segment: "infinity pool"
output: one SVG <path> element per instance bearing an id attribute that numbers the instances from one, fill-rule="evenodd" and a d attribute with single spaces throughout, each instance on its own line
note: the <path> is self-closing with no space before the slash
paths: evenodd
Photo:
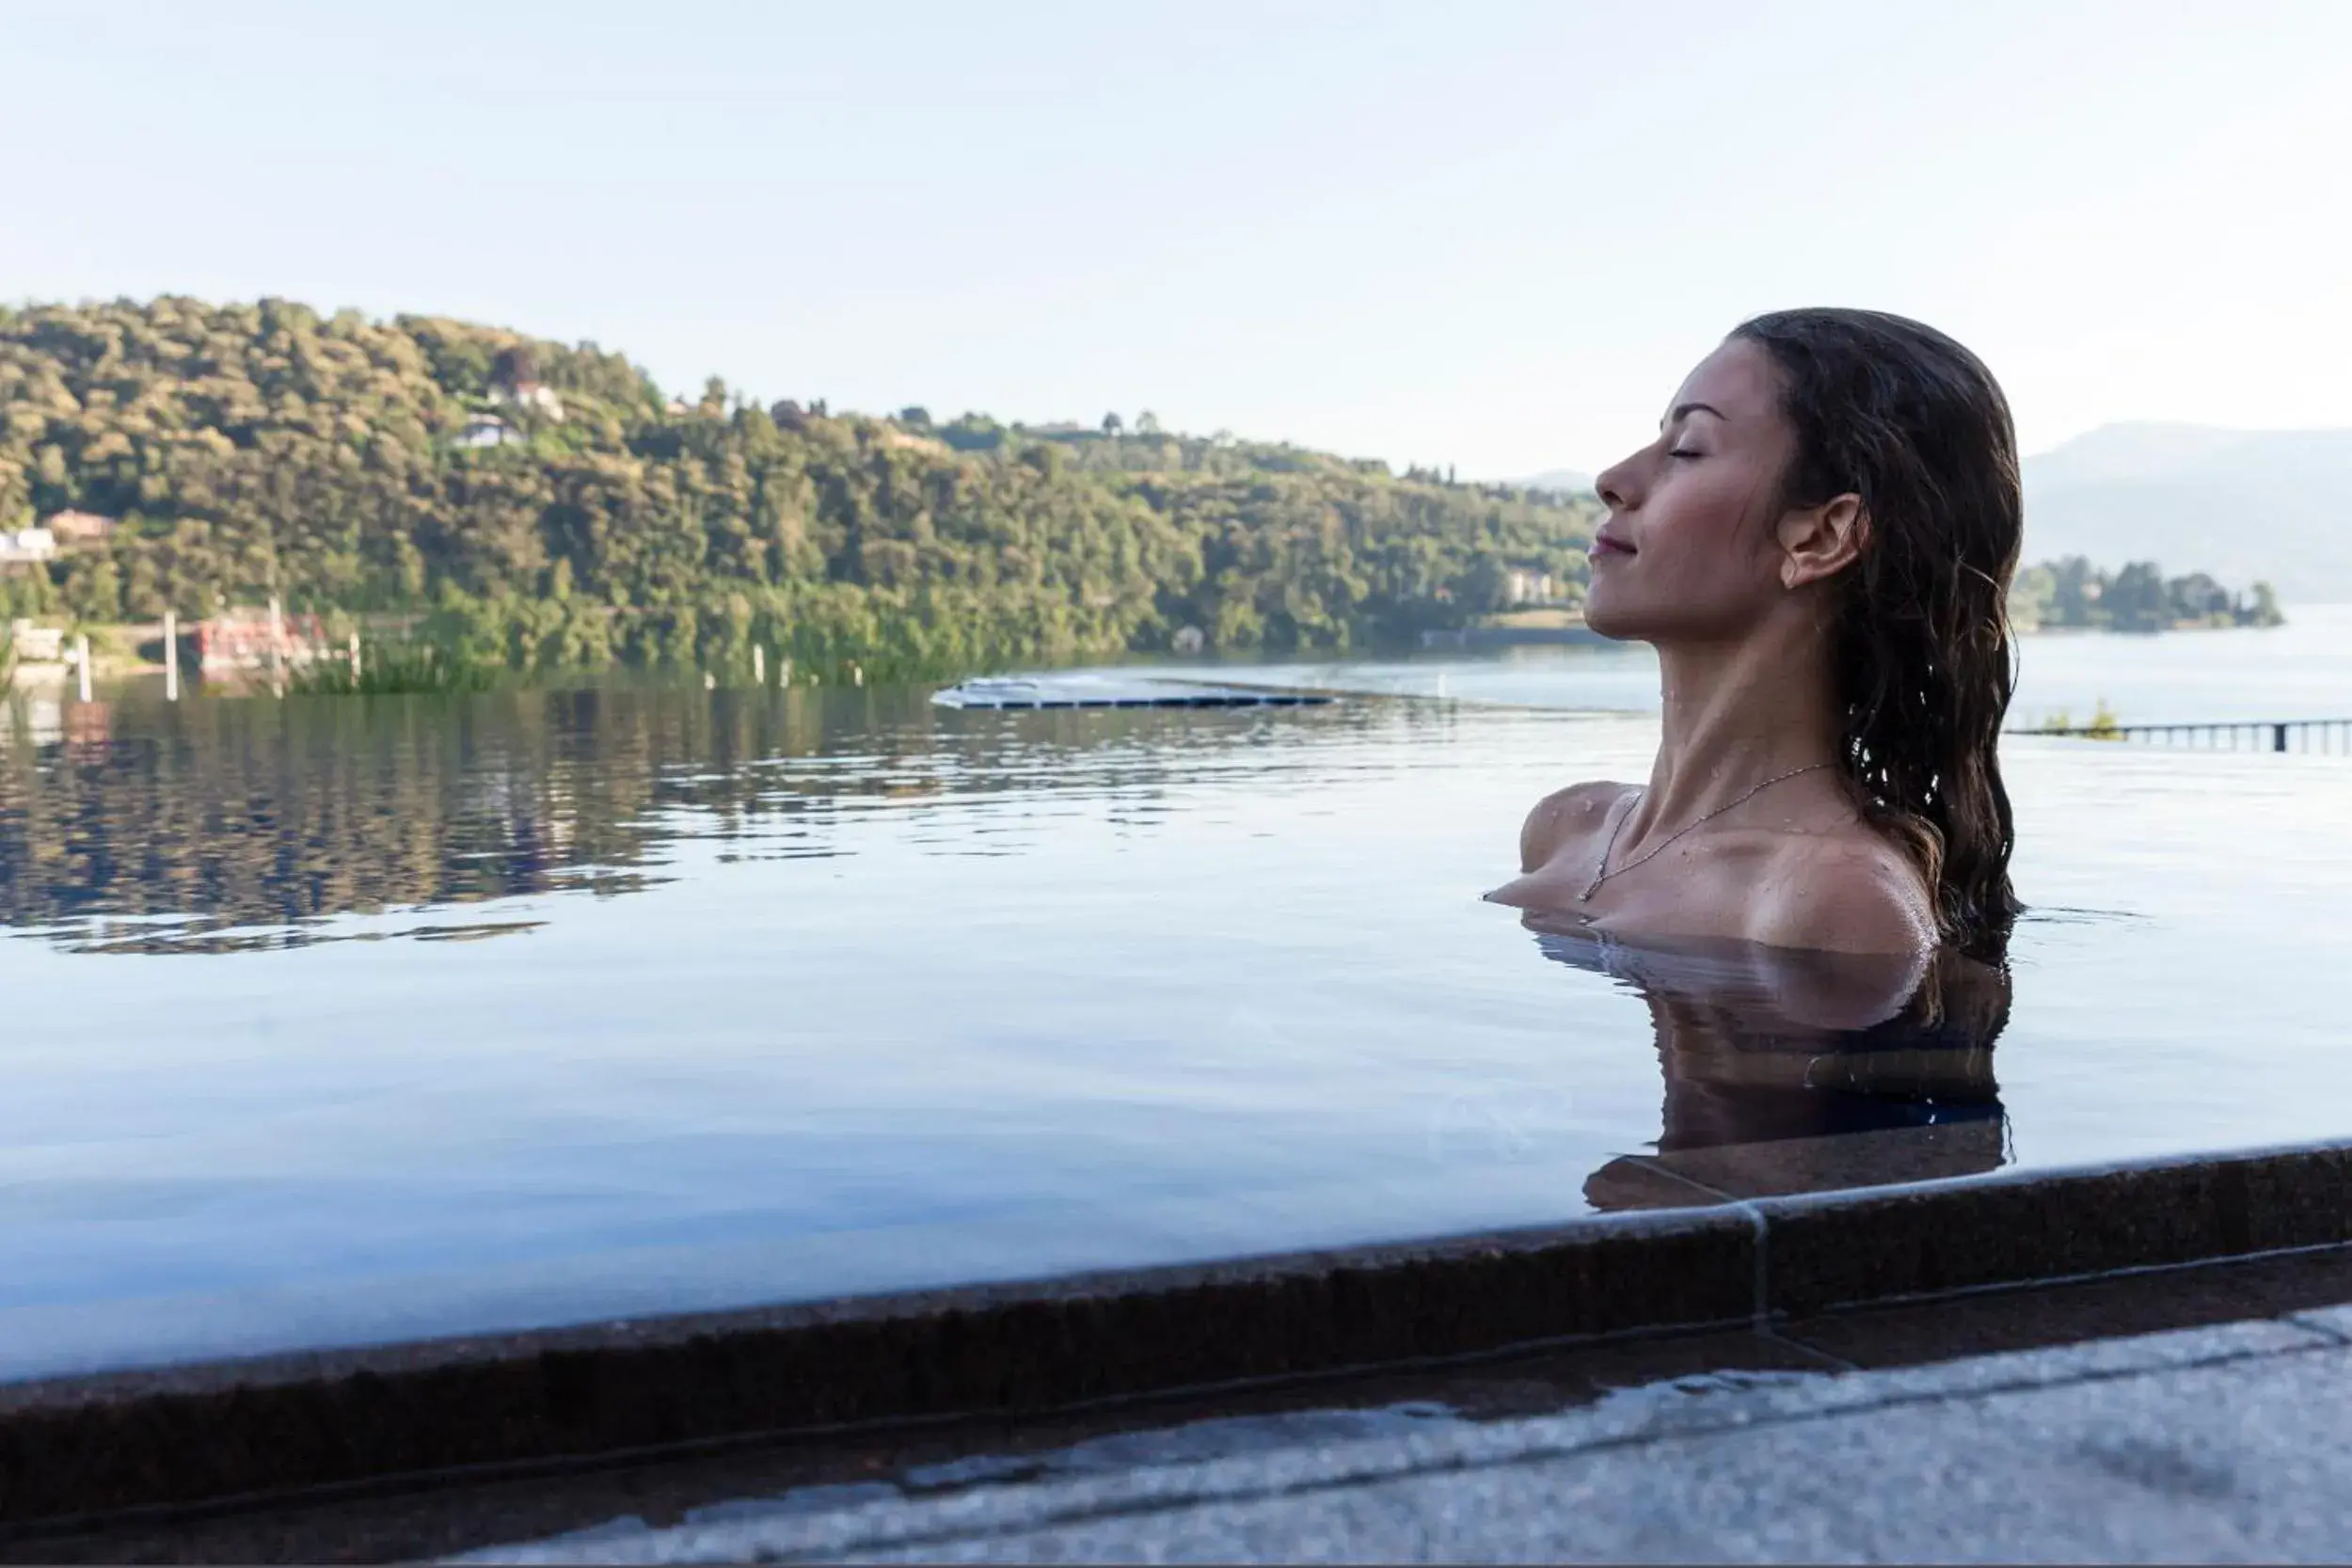
<path id="1" fill-rule="evenodd" d="M 1538 937 L 1478 895 L 1507 876 L 1526 805 L 1564 781 L 1644 770 L 1655 721 L 1366 697 L 1326 708 L 1240 712 L 955 713 L 890 692 L 607 693 L 70 707 L 57 732 L 0 736 L 0 1378 L 1386 1240 L 1556 1220 L 1624 1203 L 1620 1158 L 1661 1145 L 1787 1138 L 1732 1103 L 1692 1122 L 1665 1017 L 1642 974 Z M 2342 976 L 2352 930 L 2352 763 L 2021 740 L 2007 757 L 2021 820 L 2013 998 L 1925 1176 L 2260 1145 L 2352 1132 Z"/>

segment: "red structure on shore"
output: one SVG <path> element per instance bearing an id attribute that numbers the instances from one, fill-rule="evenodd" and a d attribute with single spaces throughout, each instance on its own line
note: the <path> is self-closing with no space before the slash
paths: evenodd
<path id="1" fill-rule="evenodd" d="M 326 635 L 319 616 L 310 613 L 286 614 L 271 610 L 239 609 L 198 624 L 193 632 L 200 669 L 207 673 L 305 666 L 328 653 Z"/>

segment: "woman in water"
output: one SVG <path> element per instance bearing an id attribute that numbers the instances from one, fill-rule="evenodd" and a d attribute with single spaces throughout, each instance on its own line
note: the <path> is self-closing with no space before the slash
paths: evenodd
<path id="1" fill-rule="evenodd" d="M 2013 680 L 2006 596 L 2021 546 L 2022 508 L 2012 422 L 2000 387 L 1969 350 L 1929 327 L 1890 314 L 1804 309 L 1748 321 L 1692 372 L 1673 399 L 1657 438 L 1597 478 L 1608 516 L 1592 546 L 1586 622 L 1601 635 L 1653 643 L 1662 674 L 1662 739 L 1646 784 L 1580 783 L 1538 802 L 1521 832 L 1522 876 L 1488 896 L 1529 911 L 1529 924 L 1614 938 L 1723 941 L 1881 958 L 1888 1011 L 1916 987 L 1937 947 L 1994 956 L 2018 908 L 2009 877 L 2013 821 L 1995 751 Z"/>

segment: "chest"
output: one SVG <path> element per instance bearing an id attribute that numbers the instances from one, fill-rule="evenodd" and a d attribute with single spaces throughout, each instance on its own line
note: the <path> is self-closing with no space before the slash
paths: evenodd
<path id="1" fill-rule="evenodd" d="M 1755 891 L 1752 858 L 1704 835 L 1693 835 L 1635 863 L 1621 856 L 1611 859 L 1609 875 L 1595 885 L 1604 847 L 1597 836 L 1565 843 L 1544 864 L 1496 888 L 1487 898 L 1540 916 L 1547 927 L 1611 934 L 1649 932 L 1705 937 L 1740 937 L 1747 931 L 1749 901 Z"/>

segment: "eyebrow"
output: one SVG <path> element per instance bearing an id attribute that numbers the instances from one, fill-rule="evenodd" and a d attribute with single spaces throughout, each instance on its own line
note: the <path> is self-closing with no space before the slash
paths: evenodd
<path id="1" fill-rule="evenodd" d="M 1694 401 L 1677 405 L 1661 425 L 1661 430 L 1668 424 L 1679 421 L 1691 414 L 1696 412 L 1703 412 L 1728 422 L 1726 418 L 1721 410 L 1707 403 Z"/>

